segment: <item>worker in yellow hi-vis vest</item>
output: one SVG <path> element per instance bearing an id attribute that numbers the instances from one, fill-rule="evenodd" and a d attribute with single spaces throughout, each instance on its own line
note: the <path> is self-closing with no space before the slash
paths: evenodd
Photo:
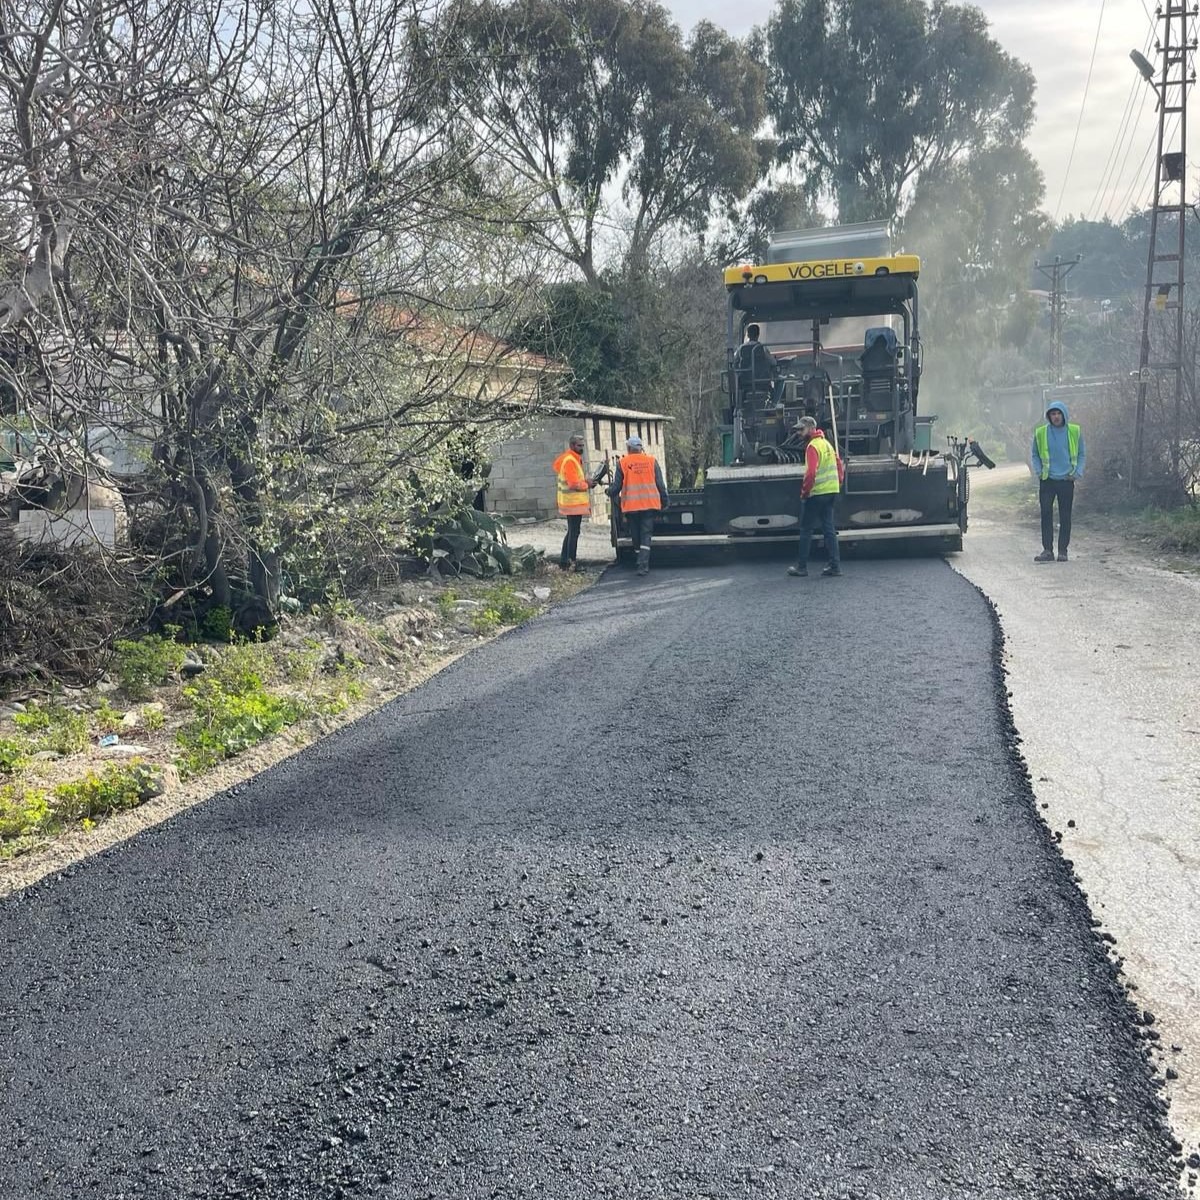
<path id="1" fill-rule="evenodd" d="M 1059 521 L 1057 562 L 1067 562 L 1071 535 L 1073 502 L 1076 481 L 1082 479 L 1085 465 L 1085 448 L 1080 426 L 1069 422 L 1069 414 L 1065 405 L 1054 401 L 1046 409 L 1046 422 L 1035 429 L 1032 443 L 1030 464 L 1034 475 L 1039 479 L 1042 551 L 1033 560 L 1038 563 L 1054 562 L 1054 505 L 1057 500 Z"/>
<path id="2" fill-rule="evenodd" d="M 807 566 L 813 537 L 818 524 L 822 529 L 828 563 L 822 572 L 823 576 L 841 576 L 840 555 L 835 522 L 835 508 L 844 477 L 844 465 L 834 446 L 829 443 L 813 418 L 805 416 L 796 423 L 795 431 L 805 443 L 805 472 L 801 488 L 802 510 L 797 563 L 787 569 L 790 576 L 808 576 Z"/>
<path id="3" fill-rule="evenodd" d="M 583 468 L 584 437 L 580 433 L 570 436 L 568 447 L 554 460 L 553 467 L 557 481 L 556 495 L 558 514 L 566 518 L 567 530 L 561 549 L 559 564 L 562 570 L 578 572 L 577 549 L 583 518 L 590 513 L 589 491 L 598 481 L 588 479 Z"/>

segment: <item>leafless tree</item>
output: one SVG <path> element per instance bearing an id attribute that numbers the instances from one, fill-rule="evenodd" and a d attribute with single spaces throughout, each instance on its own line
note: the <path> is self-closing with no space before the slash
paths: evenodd
<path id="1" fill-rule="evenodd" d="M 439 76 L 459 45 L 457 8 L 442 0 L 325 0 L 304 7 L 222 0 L 1 0 L 0 77 L 12 110 L 0 125 L 0 248 L 8 278 L 0 282 L 0 335 L 13 348 L 2 371 L 26 414 L 61 430 L 101 418 L 152 443 L 159 499 L 187 534 L 171 565 L 185 585 L 205 585 L 219 605 L 234 599 L 230 570 L 242 570 L 263 608 L 275 606 L 284 559 L 302 544 L 327 550 L 332 537 L 368 527 L 376 539 L 408 501 L 451 476 L 447 439 L 467 424 L 512 419 L 507 402 L 530 395 L 543 364 L 513 356 L 502 336 L 539 272 L 539 255 L 520 218 L 532 200 L 487 161 L 485 147 L 465 141 L 456 114 L 441 106 Z"/>

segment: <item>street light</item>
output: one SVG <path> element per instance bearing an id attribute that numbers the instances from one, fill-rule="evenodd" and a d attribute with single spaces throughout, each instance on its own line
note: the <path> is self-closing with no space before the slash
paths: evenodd
<path id="1" fill-rule="evenodd" d="M 1145 57 L 1142 53 L 1135 49 L 1131 51 L 1129 56 L 1139 71 L 1147 82 L 1154 83 L 1154 69 L 1152 65 Z"/>

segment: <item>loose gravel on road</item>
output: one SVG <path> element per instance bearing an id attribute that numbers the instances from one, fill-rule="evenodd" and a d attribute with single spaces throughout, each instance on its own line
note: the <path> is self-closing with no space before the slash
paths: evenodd
<path id="1" fill-rule="evenodd" d="M 841 581 L 786 579 L 781 561 L 672 566 L 666 556 L 646 580 L 615 570 L 577 599 L 464 658 L 415 691 L 241 787 L 1 903 L 0 1197 L 503 1198 L 594 1197 L 1158 1200 L 1176 1194 L 1170 1135 L 1143 1051 L 1150 1027 L 1136 1024 L 1076 885 L 1036 818 L 1003 703 L 992 616 L 982 595 L 938 560 L 850 562 Z"/>

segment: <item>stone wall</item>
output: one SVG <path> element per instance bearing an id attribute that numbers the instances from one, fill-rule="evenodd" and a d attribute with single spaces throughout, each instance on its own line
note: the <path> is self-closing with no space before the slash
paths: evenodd
<path id="1" fill-rule="evenodd" d="M 554 416 L 541 419 L 521 435 L 496 443 L 489 452 L 491 471 L 486 497 L 488 510 L 516 516 L 526 516 L 547 519 L 557 516 L 555 481 L 552 464 L 573 433 L 582 433 L 585 439 L 584 468 L 589 477 L 599 468 L 607 452 L 611 461 L 624 454 L 626 438 L 638 433 L 645 441 L 646 451 L 658 459 L 666 475 L 663 421 L 630 417 Z M 591 508 L 590 523 L 607 526 L 609 522 L 609 500 L 602 487 L 590 491 Z"/>

